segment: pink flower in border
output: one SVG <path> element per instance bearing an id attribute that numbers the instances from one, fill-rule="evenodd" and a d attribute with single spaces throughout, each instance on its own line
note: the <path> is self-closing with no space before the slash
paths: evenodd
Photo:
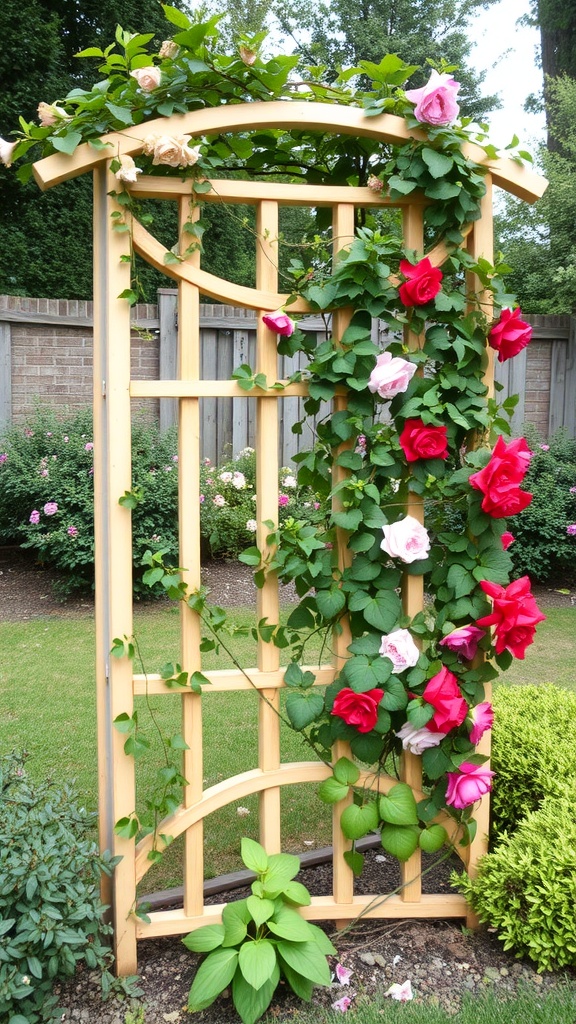
<path id="1" fill-rule="evenodd" d="M 450 650 L 457 653 L 460 658 L 470 661 L 475 657 L 479 641 L 485 634 L 485 630 L 473 625 L 467 625 L 462 627 L 459 627 L 448 634 L 439 641 L 439 645 L 447 647 Z"/>
<path id="2" fill-rule="evenodd" d="M 55 514 L 58 510 L 58 504 L 55 502 L 47 502 L 43 508 L 44 514 L 47 516 L 51 516 Z"/>
<path id="3" fill-rule="evenodd" d="M 567 531 L 566 531 L 568 536 L 576 536 L 576 523 L 567 526 Z"/>
<path id="4" fill-rule="evenodd" d="M 501 541 L 503 550 L 506 551 L 511 545 L 511 544 L 515 542 L 515 537 L 509 531 L 505 531 L 501 536 Z"/>
<path id="5" fill-rule="evenodd" d="M 284 494 L 279 494 L 278 499 L 278 503 L 279 507 L 283 507 L 287 505 L 288 505 L 290 499 L 288 495 Z"/>
<path id="6" fill-rule="evenodd" d="M 89 452 L 93 450 L 94 446 L 93 442 L 87 442 L 84 447 L 85 451 Z"/>
<path id="7" fill-rule="evenodd" d="M 470 742 L 476 745 L 479 741 L 486 730 L 492 728 L 494 718 L 494 714 L 492 706 L 490 702 L 482 702 L 471 709 L 467 718 L 472 724 L 472 728 L 470 732 Z"/>
<path id="8" fill-rule="evenodd" d="M 345 1012 L 349 1009 L 352 1002 L 352 998 L 348 996 L 344 996 L 332 1004 L 332 1009 L 339 1010 L 337 1011 Z"/>
<path id="9" fill-rule="evenodd" d="M 6 453 L 1 453 L 0 456 L 0 464 L 2 464 L 8 461 L 8 454 Z"/>
<path id="10" fill-rule="evenodd" d="M 224 507 L 227 503 L 225 498 L 221 494 L 216 494 L 213 499 L 213 504 L 218 507 Z"/>
<path id="11" fill-rule="evenodd" d="M 397 983 L 391 985 L 389 989 L 385 992 L 385 996 L 391 996 L 392 998 L 401 1002 L 405 1002 L 413 999 L 413 993 L 410 980 L 407 980 L 401 985 Z"/>
<path id="12" fill-rule="evenodd" d="M 354 970 L 347 968 L 341 964 L 337 962 L 335 969 L 335 975 L 340 985 L 346 986 L 350 984 L 350 978 Z"/>
<path id="13" fill-rule="evenodd" d="M 277 334 L 283 336 L 288 336 L 292 335 L 295 329 L 295 322 L 281 309 L 262 315 L 262 322 Z"/>
<path id="14" fill-rule="evenodd" d="M 33 510 L 30 515 L 29 522 L 34 525 L 38 524 L 40 520 L 40 512 L 37 510 Z"/>
<path id="15" fill-rule="evenodd" d="M 77 537 L 79 532 L 77 527 L 73 525 L 70 525 L 67 530 L 67 534 L 71 537 Z"/>

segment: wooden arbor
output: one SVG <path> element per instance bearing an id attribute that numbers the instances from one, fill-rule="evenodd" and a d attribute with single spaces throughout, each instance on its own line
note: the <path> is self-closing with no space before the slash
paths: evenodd
<path id="1" fill-rule="evenodd" d="M 110 194 L 119 186 L 109 167 L 110 157 L 140 152 L 144 133 L 204 135 L 261 128 L 298 128 L 368 137 L 399 145 L 419 133 L 408 131 L 403 120 L 389 115 L 365 119 L 361 110 L 306 102 L 272 102 L 207 109 L 152 122 L 104 138 L 111 146 L 98 150 L 83 144 L 72 157 L 57 155 L 38 162 L 33 169 L 42 189 L 92 169 L 94 177 L 95 299 L 94 352 L 94 392 L 97 668 L 101 845 L 121 856 L 108 897 L 113 905 L 117 970 L 123 975 L 136 970 L 136 938 L 184 933 L 201 924 L 219 921 L 222 906 L 203 906 L 203 821 L 212 811 L 255 792 L 260 796 L 260 840 L 270 853 L 281 850 L 280 787 L 323 780 L 330 770 L 319 762 L 281 763 L 277 709 L 283 678 L 278 649 L 259 640 L 257 666 L 246 670 L 247 676 L 235 670 L 207 672 L 212 685 L 204 694 L 169 690 L 159 675 L 135 676 L 131 659 L 109 657 L 113 638 L 132 635 L 131 523 L 129 510 L 117 501 L 131 486 L 131 398 L 171 397 L 179 401 L 179 480 L 180 564 L 191 589 L 200 586 L 200 400 L 207 397 L 247 397 L 234 381 L 201 380 L 199 350 L 199 304 L 201 294 L 263 312 L 281 307 L 286 297 L 278 294 L 277 257 L 279 205 L 332 206 L 335 253 L 353 239 L 355 207 L 391 204 L 367 188 L 315 186 L 217 180 L 204 198 L 210 202 L 253 203 L 257 210 L 257 288 L 239 287 L 202 271 L 197 253 L 181 264 L 164 264 L 165 248 L 138 223 L 133 224 L 133 245 L 140 255 L 179 283 L 179 364 L 177 380 L 133 381 L 130 377 L 130 312 L 128 303 L 117 296 L 130 286 L 130 264 L 120 261 L 126 250 L 126 236 L 111 230 L 119 208 Z M 184 835 L 184 897 L 182 909 L 152 913 L 149 925 L 134 917 L 136 886 L 149 867 L 150 836 L 138 844 L 114 834 L 114 823 L 136 809 L 134 760 L 123 752 L 124 737 L 111 726 L 118 714 L 132 714 L 134 696 L 145 692 L 181 700 L 182 731 L 189 748 L 183 756 L 183 774 L 188 781 L 181 806 L 161 830 L 174 837 Z M 338 823 L 346 800 L 333 809 L 334 885 L 331 897 L 315 897 L 303 913 L 310 919 L 350 920 L 362 913 L 375 917 L 468 917 L 467 904 L 459 895 L 422 895 L 419 851 L 402 867 L 402 894 L 382 899 L 353 895 L 353 877 L 342 856 L 346 846 Z M 203 790 L 202 703 L 214 692 L 251 689 L 259 689 L 259 740 L 254 769 Z M 291 384 L 283 390 L 262 391 L 257 399 L 257 521 L 276 520 L 278 503 L 278 403 L 285 397 L 306 394 L 305 384 Z M 468 229 L 465 244 L 473 256 L 492 257 L 492 182 L 531 203 L 543 193 L 544 181 L 510 161 L 488 160 L 482 150 L 469 145 L 470 157 L 488 167 L 481 219 Z M 147 177 L 129 188 L 137 197 L 175 200 L 179 205 L 181 226 L 188 220 L 191 183 L 175 177 Z M 199 621 L 194 612 L 182 606 L 180 663 L 189 673 L 202 669 Z M 423 201 L 413 195 L 393 204 L 402 208 L 406 246 L 423 250 Z M 277 380 L 276 334 L 258 323 L 256 372 L 265 374 L 270 383 Z M 272 576 L 258 595 L 258 617 L 278 622 L 278 587 Z M 478 839 L 461 853 L 470 872 L 485 848 L 488 806 L 486 801 L 479 812 Z M 412 616 L 423 606 L 422 577 L 406 576 L 403 589 L 405 611 Z M 402 775 L 418 794 L 421 789 L 421 759 L 407 754 Z M 333 335 L 340 337 L 350 318 L 346 310 L 337 310 L 333 319 Z M 345 629 L 335 642 L 335 662 L 346 657 L 349 639 Z M 316 672 L 318 685 L 331 682 L 336 670 L 333 663 Z M 349 563 L 345 534 L 338 538 L 339 565 Z M 413 495 L 406 510 L 423 520 L 421 501 Z M 448 254 L 441 246 L 427 255 L 439 266 Z M 266 529 L 260 524 L 256 543 L 264 548 Z M 336 743 L 335 759 L 347 752 L 347 744 Z M 421 339 L 410 335 L 408 344 L 417 347 Z M 395 780 L 383 779 L 380 788 L 389 788 Z M 301 301 L 289 309 L 306 311 Z M 334 401 L 345 409 L 345 396 Z"/>

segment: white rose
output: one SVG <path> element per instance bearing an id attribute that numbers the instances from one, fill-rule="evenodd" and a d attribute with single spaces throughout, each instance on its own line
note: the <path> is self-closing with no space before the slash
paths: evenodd
<path id="1" fill-rule="evenodd" d="M 153 165 L 166 165 L 176 168 L 182 166 L 194 166 L 200 158 L 200 147 L 188 147 L 191 136 L 160 136 L 152 134 L 146 137 L 144 141 L 143 150 L 146 155 L 153 155 Z"/>
<path id="2" fill-rule="evenodd" d="M 139 88 L 146 92 L 151 92 L 159 86 L 162 75 L 161 70 L 155 66 L 146 66 L 130 72 L 131 77 L 135 78 L 138 84 Z"/>
<path id="3" fill-rule="evenodd" d="M 116 172 L 115 175 L 117 179 L 126 183 L 135 183 L 137 180 L 137 175 L 143 172 L 137 167 L 132 157 L 128 155 L 124 155 L 119 158 L 121 166 Z"/>
<path id="4" fill-rule="evenodd" d="M 0 139 L 0 160 L 6 167 L 10 167 L 12 163 L 12 158 L 14 150 L 17 146 L 17 142 L 11 143 L 1 138 Z"/>
<path id="5" fill-rule="evenodd" d="M 394 672 L 400 672 L 410 667 L 414 667 L 417 663 L 419 658 L 420 652 L 413 639 L 410 633 L 407 629 L 399 629 L 383 637 L 379 652 L 381 656 L 386 657 L 392 662 L 393 666 Z"/>
<path id="6" fill-rule="evenodd" d="M 414 728 L 409 721 L 395 735 L 402 740 L 403 749 L 420 756 L 426 749 L 437 746 L 445 737 L 445 733 L 434 732 L 430 731 L 426 726 L 419 729 Z"/>
<path id="7" fill-rule="evenodd" d="M 398 558 L 407 563 L 426 558 L 430 549 L 430 541 L 427 530 L 413 517 L 408 515 L 402 520 L 382 527 L 384 538 L 381 544 L 381 549 L 394 558 Z"/>

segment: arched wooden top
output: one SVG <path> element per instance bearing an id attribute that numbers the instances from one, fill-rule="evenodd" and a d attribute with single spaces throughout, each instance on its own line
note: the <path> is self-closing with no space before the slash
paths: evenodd
<path id="1" fill-rule="evenodd" d="M 115 156 L 137 154 L 142 148 L 144 138 L 150 134 L 188 134 L 196 138 L 209 134 L 270 128 L 299 130 L 305 126 L 310 130 L 378 139 L 391 144 L 402 144 L 410 139 L 425 140 L 425 133 L 417 129 L 409 129 L 403 118 L 387 114 L 368 118 L 360 108 L 300 101 L 272 101 L 244 104 L 232 104 L 199 110 L 146 122 L 101 137 L 107 148 L 97 150 L 88 143 L 79 146 L 73 155 L 56 154 L 34 163 L 34 174 L 39 187 L 44 190 L 70 178 L 80 175 Z M 535 202 L 543 193 L 547 184 L 544 178 L 508 159 L 489 159 L 481 148 L 471 143 L 465 143 L 462 150 L 469 158 L 486 167 L 492 173 L 494 184 L 528 202 Z"/>

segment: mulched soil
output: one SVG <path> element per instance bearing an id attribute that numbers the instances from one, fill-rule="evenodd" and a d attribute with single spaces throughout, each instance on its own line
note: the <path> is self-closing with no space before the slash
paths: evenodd
<path id="1" fill-rule="evenodd" d="M 330 989 L 314 989 L 313 1005 L 329 1006 L 344 995 L 367 999 L 387 990 L 392 983 L 411 980 L 416 999 L 455 1013 L 467 993 L 471 997 L 495 985 L 502 997 L 527 983 L 549 991 L 563 979 L 553 974 L 538 975 L 530 963 L 516 960 L 504 950 L 494 934 L 484 929 L 469 934 L 459 921 L 370 921 L 358 922 L 351 930 L 332 936 L 338 951 L 338 960 L 353 971 L 349 988 L 333 984 Z M 64 1021 L 77 1021 L 92 1024 L 125 1024 L 127 1012 L 145 1010 L 144 1024 L 173 1024 L 188 1019 L 185 1002 L 199 959 L 184 948 L 179 937 L 143 941 L 139 947 L 139 982 L 141 996 L 101 1001 L 99 979 L 95 972 L 82 971 L 58 993 Z M 68 617 L 81 616 L 92 613 L 93 601 L 87 596 L 58 599 L 52 588 L 53 573 L 35 563 L 31 553 L 13 548 L 0 550 L 0 621 L 25 621 L 47 616 Z M 224 562 L 211 564 L 203 569 L 203 580 L 211 590 L 211 600 L 222 605 L 253 605 L 256 596 L 249 567 Z M 376 849 L 367 853 L 363 876 L 357 883 L 357 892 L 390 892 L 398 885 L 398 866 Z M 267 1019 L 282 1024 L 298 1020 L 300 1002 L 280 986 Z M 239 1019 L 228 997 L 194 1016 L 200 1024 L 238 1024 Z M 331 891 L 331 867 L 329 863 L 304 869 L 299 877 L 314 895 Z M 450 892 L 449 875 L 455 865 L 448 862 L 433 868 L 424 880 L 424 892 Z M 576 591 L 567 594 L 553 589 L 534 589 L 540 604 L 544 606 L 573 606 L 576 602 Z M 235 890 L 229 898 L 242 898 L 248 891 Z M 576 970 L 566 975 L 576 990 Z M 286 602 L 295 598 L 289 589 L 282 595 Z M 225 901 L 226 894 L 210 898 L 217 903 Z"/>

